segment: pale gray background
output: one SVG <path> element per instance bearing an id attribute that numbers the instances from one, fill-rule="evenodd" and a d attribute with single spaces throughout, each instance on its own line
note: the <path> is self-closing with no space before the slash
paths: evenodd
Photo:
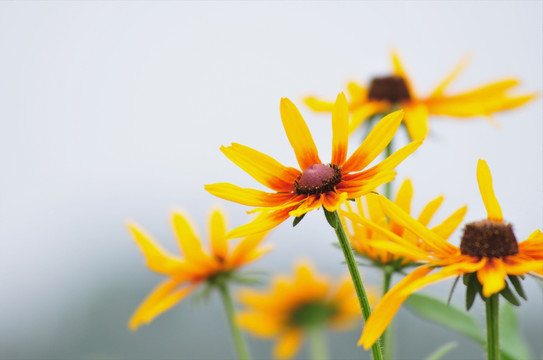
<path id="1" fill-rule="evenodd" d="M 279 99 L 286 96 L 298 104 L 313 133 L 323 159 L 328 159 L 331 140 L 329 116 L 313 115 L 300 101 L 303 94 L 314 93 L 334 98 L 349 78 L 368 81 L 371 76 L 387 74 L 390 68 L 389 49 L 397 48 L 420 94 L 426 94 L 468 53 L 473 61 L 450 90 L 461 90 L 506 76 L 517 76 L 522 82 L 521 91 L 542 91 L 542 2 L 432 2 L 262 2 L 0 2 L 0 326 L 0 359 L 227 359 L 234 353 L 219 298 L 195 307 L 189 299 L 135 334 L 126 330 L 126 322 L 137 305 L 162 278 L 147 270 L 123 223 L 133 218 L 169 249 L 176 250 L 167 215 L 174 206 L 187 209 L 204 234 L 208 207 L 219 203 L 229 211 L 232 226 L 246 222 L 245 207 L 216 199 L 204 191 L 203 184 L 224 181 L 258 189 L 258 184 L 224 157 L 218 147 L 235 141 L 256 148 L 291 166 L 296 164 L 280 122 Z M 485 217 L 474 174 L 478 157 L 487 160 L 494 177 L 495 189 L 507 220 L 512 221 L 520 240 L 542 225 L 542 103 L 539 99 L 520 109 L 495 116 L 503 126 L 498 130 L 482 118 L 463 122 L 446 118 L 432 119 L 432 134 L 418 152 L 398 168 L 398 178 L 412 177 L 415 188 L 414 209 L 419 211 L 425 202 L 441 193 L 447 197 L 441 218 L 463 204 L 469 204 L 468 221 Z M 336 275 L 346 271 L 340 252 L 330 246 L 334 236 L 319 212 L 314 212 L 295 229 L 285 222 L 268 239 L 277 249 L 253 267 L 274 272 L 289 272 L 295 259 L 310 258 L 320 270 Z M 461 344 L 447 359 L 483 357 L 477 345 L 401 310 L 398 319 L 397 356 L 403 359 L 420 359 L 451 339 Z M 542 292 L 533 279 L 525 282 L 530 300 L 520 310 L 523 332 L 537 358 L 542 358 Z M 335 359 L 370 358 L 354 345 L 361 330 L 329 336 Z M 254 354 L 262 359 L 269 358 L 270 342 L 251 339 Z M 451 283 L 447 282 L 424 290 L 444 299 Z M 464 291 L 460 286 L 452 301 L 462 305 Z M 484 317 L 480 304 L 472 311 L 483 325 Z M 365 271 L 367 281 L 378 282 L 377 273 Z"/>

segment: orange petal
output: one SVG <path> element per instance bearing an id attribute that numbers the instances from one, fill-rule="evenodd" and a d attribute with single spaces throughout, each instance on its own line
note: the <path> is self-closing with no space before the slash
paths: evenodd
<path id="1" fill-rule="evenodd" d="M 275 344 L 273 352 L 275 357 L 279 359 L 289 359 L 293 357 L 298 351 L 301 345 L 303 338 L 303 334 L 301 330 L 294 329 L 288 331 L 280 336 L 276 344 Z"/>
<path id="2" fill-rule="evenodd" d="M 291 216 L 299 217 L 312 210 L 317 209 L 321 206 L 323 201 L 323 197 L 322 194 L 320 195 L 312 195 L 308 196 L 304 202 L 299 206 L 297 208 L 290 211 L 289 214 Z"/>
<path id="3" fill-rule="evenodd" d="M 339 194 L 334 192 L 328 192 L 324 194 L 323 199 L 322 205 L 324 206 L 327 211 L 332 212 L 336 211 L 347 199 L 348 195 L 347 192 L 343 192 Z"/>
<path id="4" fill-rule="evenodd" d="M 523 275 L 532 272 L 534 272 L 542 276 L 543 276 L 543 259 L 535 260 L 527 260 L 522 258 L 518 256 L 508 256 L 503 259 L 503 263 L 505 268 L 506 273 L 512 275 Z"/>
<path id="5" fill-rule="evenodd" d="M 394 136 L 401 123 L 404 111 L 400 110 L 386 116 L 377 123 L 360 146 L 358 148 L 349 158 L 342 167 L 342 171 L 345 173 L 356 172 L 363 170 L 368 165 L 386 148 Z"/>
<path id="6" fill-rule="evenodd" d="M 211 246 L 213 254 L 217 257 L 221 259 L 225 259 L 227 255 L 228 251 L 228 245 L 226 239 L 226 227 L 227 229 L 226 220 L 224 214 L 218 208 L 212 211 L 209 221 L 210 235 Z"/>
<path id="7" fill-rule="evenodd" d="M 206 191 L 207 191 L 213 195 L 223 199 L 250 206 L 273 207 L 283 204 L 290 200 L 294 195 L 290 193 L 269 193 L 258 190 L 247 188 L 242 188 L 232 184 L 226 183 L 217 183 L 215 184 L 209 184 L 204 186 Z"/>
<path id="8" fill-rule="evenodd" d="M 477 166 L 477 179 L 480 191 L 487 213 L 488 219 L 494 221 L 499 222 L 503 222 L 503 218 L 502 211 L 494 192 L 492 183 L 492 179 L 491 174 L 486 161 L 479 159 Z"/>
<path id="9" fill-rule="evenodd" d="M 318 156 L 318 152 L 310 132 L 305 122 L 296 106 L 287 98 L 282 98 L 280 105 L 280 113 L 285 130 L 290 143 L 293 148 L 302 171 L 308 167 L 315 164 L 322 164 Z"/>
<path id="10" fill-rule="evenodd" d="M 348 119 L 349 113 L 347 101 L 344 94 L 340 93 L 337 98 L 332 113 L 332 131 L 333 135 L 332 144 L 332 158 L 331 163 L 340 166 L 344 163 L 347 156 L 348 144 Z"/>
<path id="11" fill-rule="evenodd" d="M 251 148 L 238 144 L 234 143 L 229 147 L 222 146 L 221 151 L 233 162 L 262 184 L 278 192 L 291 192 L 293 189 L 293 181 L 300 175 L 300 171 L 294 168 L 284 166 L 271 157 Z"/>
<path id="12" fill-rule="evenodd" d="M 505 268 L 503 261 L 499 258 L 488 258 L 486 265 L 477 272 L 477 277 L 479 281 L 483 287 L 483 295 L 487 298 L 505 288 L 506 285 L 505 278 L 507 274 Z"/>

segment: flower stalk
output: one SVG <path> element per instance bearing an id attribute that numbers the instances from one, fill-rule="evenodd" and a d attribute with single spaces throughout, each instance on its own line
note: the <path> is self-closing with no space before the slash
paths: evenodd
<path id="1" fill-rule="evenodd" d="M 328 360 L 328 353 L 326 345 L 325 336 L 325 329 L 321 326 L 312 326 L 308 331 L 310 350 L 312 360 Z"/>
<path id="2" fill-rule="evenodd" d="M 235 320 L 235 312 L 231 297 L 228 289 L 226 284 L 219 284 L 218 286 L 225 308 L 233 339 L 236 350 L 237 351 L 239 360 L 248 360 L 250 359 L 248 351 L 242 334 Z"/>
<path id="3" fill-rule="evenodd" d="M 500 360 L 499 339 L 499 294 L 494 294 L 485 300 L 486 314 L 487 336 L 487 360 Z"/>
<path id="4" fill-rule="evenodd" d="M 356 292 L 364 319 L 365 321 L 369 318 L 371 311 L 367 295 L 365 291 L 357 265 L 354 256 L 353 252 L 337 211 L 330 212 L 325 209 L 324 210 L 328 223 L 334 228 L 346 261 Z M 374 360 L 383 360 L 383 358 L 380 341 L 376 341 L 371 348 L 372 356 Z"/>
<path id="5" fill-rule="evenodd" d="M 388 360 L 392 359 L 392 348 L 393 350 L 392 343 L 392 321 L 381 337 L 381 343 L 384 359 Z M 393 268 L 389 266 L 385 266 L 382 268 L 383 272 L 383 293 L 382 291 L 383 296 L 389 291 L 391 283 L 392 276 L 394 272 Z"/>

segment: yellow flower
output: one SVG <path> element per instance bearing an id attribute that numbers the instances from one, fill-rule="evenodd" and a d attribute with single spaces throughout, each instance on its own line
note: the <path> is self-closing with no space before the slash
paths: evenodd
<path id="1" fill-rule="evenodd" d="M 423 247 L 424 243 L 412 232 L 402 227 L 394 221 L 390 221 L 382 210 L 377 195 L 369 194 L 365 197 L 365 201 L 360 198 L 356 199 L 356 212 L 348 202 L 346 204 L 347 210 L 340 210 L 347 234 L 353 247 L 359 254 L 368 258 L 378 265 L 392 265 L 398 271 L 404 267 L 426 259 L 426 256 L 419 258 L 417 253 L 390 251 L 391 243 L 386 243 L 387 248 L 383 249 L 379 247 L 386 238 L 381 231 L 377 231 L 367 225 L 370 221 L 376 224 L 403 239 L 403 242 L 415 247 Z M 435 226 L 431 230 L 446 240 L 459 225 L 463 219 L 467 210 L 466 205 L 456 211 L 441 223 Z M 395 204 L 407 213 L 411 213 L 411 202 L 413 195 L 413 187 L 411 181 L 406 179 L 402 184 L 396 196 Z M 422 225 L 427 226 L 444 200 L 444 196 L 439 196 L 428 203 L 420 213 L 418 220 Z M 347 219 L 351 222 L 351 227 L 347 226 Z"/>
<path id="2" fill-rule="evenodd" d="M 303 263 L 298 265 L 294 277 L 290 279 L 283 276 L 275 278 L 272 288 L 265 291 L 243 290 L 240 295 L 240 301 L 246 305 L 247 309 L 239 313 L 237 318 L 240 326 L 257 336 L 265 338 L 278 338 L 274 349 L 274 357 L 282 359 L 290 358 L 296 354 L 300 347 L 306 332 L 317 327 L 330 327 L 337 330 L 350 329 L 361 317 L 360 309 L 352 282 L 348 277 L 332 282 L 314 272 L 309 264 Z"/>
<path id="3" fill-rule="evenodd" d="M 482 295 L 487 298 L 505 289 L 507 276 L 518 276 L 531 273 L 543 276 L 543 233 L 539 230 L 534 231 L 525 241 L 518 243 L 512 231 L 511 225 L 504 223 L 500 206 L 494 193 L 490 171 L 485 161 L 479 160 L 477 168 L 477 177 L 480 191 L 487 213 L 487 219 L 466 225 L 459 248 L 449 243 L 438 234 L 429 230 L 419 222 L 412 218 L 396 205 L 384 198 L 380 197 L 384 212 L 395 222 L 411 231 L 421 238 L 427 249 L 403 247 L 394 234 L 386 233 L 394 243 L 394 248 L 401 248 L 404 253 L 413 252 L 413 256 L 423 257 L 426 253 L 427 264 L 420 266 L 402 280 L 382 298 L 366 324 L 359 343 L 367 349 L 379 338 L 405 299 L 413 292 L 431 283 L 464 274 L 474 274 L 482 287 Z M 430 274 L 434 269 L 440 269 L 437 273 Z"/>
<path id="4" fill-rule="evenodd" d="M 355 198 L 366 194 L 378 186 L 394 179 L 396 173 L 393 169 L 422 143 L 422 139 L 410 143 L 380 163 L 366 170 L 365 168 L 383 151 L 394 136 L 400 124 L 403 115 L 402 111 L 395 112 L 382 119 L 373 129 L 365 140 L 347 160 L 348 134 L 348 108 L 345 96 L 342 92 L 338 96 L 332 112 L 332 156 L 330 164 L 324 164 L 320 159 L 314 141 L 304 120 L 296 107 L 290 100 L 283 98 L 280 104 L 280 111 L 283 124 L 290 143 L 293 148 L 301 170 L 284 166 L 272 158 L 251 148 L 238 144 L 233 144 L 227 147 L 221 147 L 221 151 L 232 161 L 259 182 L 276 192 L 269 193 L 253 189 L 242 188 L 228 183 L 219 183 L 204 186 L 206 190 L 218 197 L 250 206 L 261 207 L 252 211 L 266 210 L 265 215 L 250 223 L 235 229 L 228 234 L 228 238 L 235 238 L 271 229 L 291 216 L 300 217 L 313 209 L 317 209 L 322 205 L 326 210 L 333 212 L 348 198 Z"/>
<path id="5" fill-rule="evenodd" d="M 210 252 L 205 251 L 187 216 L 177 212 L 172 213 L 172 223 L 179 247 L 184 257 L 174 255 L 165 250 L 140 228 L 135 224 L 129 222 L 128 227 L 135 241 L 139 246 L 146 260 L 147 266 L 152 270 L 168 278 L 159 284 L 137 309 L 131 318 L 128 325 L 131 330 L 136 330 L 141 324 L 150 323 L 154 318 L 172 307 L 193 291 L 204 282 L 212 284 L 227 280 L 230 275 L 239 268 L 259 258 L 271 249 L 267 247 L 258 247 L 266 233 L 245 238 L 231 251 L 226 238 L 226 221 L 225 216 L 220 210 L 216 209 L 211 212 L 209 220 L 209 235 L 211 248 Z"/>
<path id="6" fill-rule="evenodd" d="M 537 94 L 521 95 L 509 95 L 508 91 L 519 84 L 519 80 L 511 78 L 500 80 L 465 92 L 453 95 L 446 95 L 446 89 L 460 73 L 466 65 L 468 61 L 462 61 L 435 89 L 428 97 L 420 97 L 415 93 L 411 79 L 407 74 L 397 54 L 393 51 L 392 56 L 393 70 L 392 75 L 387 77 L 374 78 L 368 88 L 354 82 L 348 83 L 347 88 L 350 98 L 349 109 L 351 116 L 349 131 L 353 131 L 361 125 L 364 120 L 376 114 L 389 112 L 398 105 L 405 110 L 404 122 L 412 139 L 416 139 L 426 136 L 429 130 L 428 115 L 444 115 L 464 118 L 478 116 L 485 116 L 491 119 L 493 113 L 518 107 L 535 98 Z M 306 104 L 314 111 L 327 112 L 332 111 L 332 103 L 312 96 L 304 99 Z"/>

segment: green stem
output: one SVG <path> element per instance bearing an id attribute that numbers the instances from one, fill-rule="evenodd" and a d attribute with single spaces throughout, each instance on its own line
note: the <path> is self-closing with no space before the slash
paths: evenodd
<path id="1" fill-rule="evenodd" d="M 313 360 L 327 360 L 328 358 L 327 346 L 326 345 L 324 328 L 321 326 L 314 326 L 308 329 L 308 333 L 309 341 L 311 356 Z"/>
<path id="2" fill-rule="evenodd" d="M 247 349 L 245 343 L 243 336 L 239 328 L 236 323 L 235 318 L 235 312 L 231 297 L 228 289 L 226 284 L 219 284 L 218 287 L 220 291 L 222 297 L 231 331 L 233 338 L 234 344 L 240 360 L 249 360 L 249 354 Z"/>
<path id="3" fill-rule="evenodd" d="M 329 212 L 325 209 L 324 210 L 328 221 L 335 231 L 344 255 L 357 295 L 364 319 L 366 322 L 371 313 L 369 302 L 361 278 L 354 256 L 352 249 L 340 219 L 337 211 Z M 374 360 L 383 360 L 380 342 L 379 340 L 371 347 L 372 355 Z"/>
<path id="4" fill-rule="evenodd" d="M 381 337 L 381 343 L 383 351 L 384 360 L 388 360 L 392 359 L 392 334 L 393 336 L 392 320 L 389 325 Z M 383 296 L 390 290 L 391 280 L 394 270 L 388 266 L 386 266 L 382 268 L 383 270 Z"/>
<path id="5" fill-rule="evenodd" d="M 385 184 L 385 197 L 390 200 L 392 201 L 392 184 L 393 182 L 391 181 Z M 385 159 L 392 155 L 393 151 L 393 139 L 391 139 L 385 150 Z"/>
<path id="6" fill-rule="evenodd" d="M 487 360 L 499 360 L 500 356 L 499 343 L 499 317 L 498 313 L 499 307 L 499 294 L 495 294 L 485 299 L 486 309 L 487 340 Z"/>

